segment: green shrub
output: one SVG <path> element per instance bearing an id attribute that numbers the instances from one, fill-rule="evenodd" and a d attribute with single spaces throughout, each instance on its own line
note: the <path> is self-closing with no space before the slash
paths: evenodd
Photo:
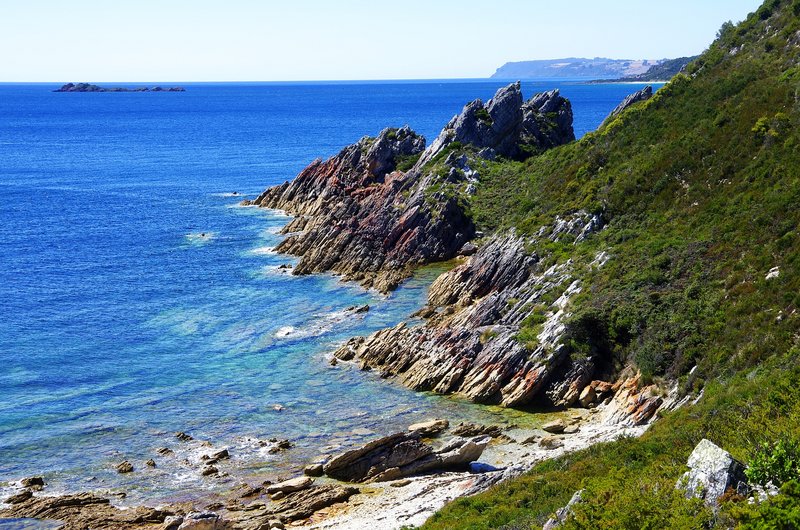
<path id="1" fill-rule="evenodd" d="M 783 438 L 772 444 L 766 442 L 758 446 L 751 459 L 750 464 L 746 472 L 749 482 L 756 484 L 765 485 L 769 482 L 779 486 L 791 480 L 800 480 L 800 441 Z"/>

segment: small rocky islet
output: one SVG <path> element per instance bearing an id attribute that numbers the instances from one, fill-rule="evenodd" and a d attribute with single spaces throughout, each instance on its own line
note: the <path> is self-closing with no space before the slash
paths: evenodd
<path id="1" fill-rule="evenodd" d="M 185 88 L 179 86 L 173 87 L 163 87 L 159 86 L 145 87 L 147 86 L 133 88 L 123 87 L 103 87 L 95 84 L 85 83 L 70 83 L 72 82 L 63 85 L 52 92 L 186 92 Z"/>

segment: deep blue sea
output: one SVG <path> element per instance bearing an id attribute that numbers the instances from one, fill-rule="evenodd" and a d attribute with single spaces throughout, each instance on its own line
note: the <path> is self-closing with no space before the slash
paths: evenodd
<path id="1" fill-rule="evenodd" d="M 250 196 L 293 177 L 314 158 L 331 156 L 344 146 L 385 127 L 408 124 L 431 141 L 446 122 L 473 98 L 488 99 L 502 83 L 493 81 L 408 82 L 277 84 L 187 84 L 185 93 L 52 93 L 53 85 L 0 85 L 0 488 L 26 475 L 44 474 L 51 492 L 106 489 L 127 491 L 129 503 L 188 498 L 228 489 L 243 478 L 290 474 L 316 455 L 435 416 L 497 421 L 504 412 L 452 399 L 416 393 L 357 370 L 329 366 L 326 356 L 344 339 L 401 322 L 422 305 L 436 268 L 425 270 L 388 298 L 325 275 L 300 277 L 282 274 L 278 266 L 293 259 L 273 252 L 286 217 L 277 212 L 237 207 L 242 195 Z M 558 86 L 573 103 L 577 135 L 593 130 L 623 97 L 641 87 L 629 85 L 587 85 L 554 81 L 522 84 L 526 96 Z M 172 433 L 182 430 L 217 447 L 230 447 L 233 458 L 223 465 L 229 479 L 200 478 L 196 459 L 209 449 L 176 441 Z M 256 439 L 290 438 L 297 446 L 276 456 L 265 452 Z M 117 475 L 113 466 L 127 458 L 138 470 L 130 475 Z M 177 457 L 162 458 L 153 451 L 164 445 L 177 450 Z M 370 312 L 353 317 L 345 308 L 369 303 Z M 157 460 L 156 470 L 142 466 L 149 457 Z"/>

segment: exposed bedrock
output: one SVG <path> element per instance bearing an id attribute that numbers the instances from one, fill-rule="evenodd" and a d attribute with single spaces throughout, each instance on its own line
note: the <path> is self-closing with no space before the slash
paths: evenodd
<path id="1" fill-rule="evenodd" d="M 648 85 L 646 87 L 626 97 L 609 115 L 607 119 L 612 118 L 620 114 L 633 105 L 639 102 L 649 100 L 653 94 L 652 86 Z"/>
<path id="2" fill-rule="evenodd" d="M 420 264 L 451 259 L 475 236 L 475 228 L 465 209 L 465 198 L 469 197 L 479 176 L 474 162 L 476 158 L 500 155 L 518 158 L 573 140 L 571 108 L 568 101 L 558 95 L 557 91 L 540 94 L 524 103 L 517 83 L 501 89 L 485 106 L 479 100 L 471 103 L 444 129 L 434 144 L 426 150 L 424 138 L 407 128 L 383 130 L 377 138 L 364 138 L 326 161 L 316 160 L 292 181 L 269 189 L 248 204 L 283 210 L 295 217 L 282 231 L 288 236 L 275 250 L 301 257 L 292 273 L 301 274 L 330 271 L 384 292 L 394 289 Z M 455 141 L 469 153 L 442 152 Z"/>
<path id="3" fill-rule="evenodd" d="M 491 238 L 462 264 L 439 277 L 430 288 L 428 305 L 419 313 L 426 321 L 416 325 L 403 323 L 368 336 L 352 338 L 333 354 L 342 361 L 355 360 L 365 369 L 374 369 L 386 377 L 394 377 L 412 389 L 442 393 L 460 393 L 477 402 L 519 407 L 536 402 L 556 406 L 573 406 L 583 402 L 583 406 L 612 405 L 604 414 L 606 420 L 616 423 L 642 424 L 650 420 L 663 401 L 651 388 L 640 388 L 635 379 L 614 385 L 595 379 L 606 374 L 607 361 L 602 351 L 592 351 L 589 355 L 577 356 L 568 347 L 566 338 L 571 299 L 581 290 L 581 283 L 571 261 L 545 267 L 536 253 L 525 249 L 538 239 L 555 241 L 567 236 L 572 240 L 579 241 L 603 226 L 600 217 L 578 212 L 569 219 L 558 219 L 552 224 L 542 228 L 533 240 L 520 238 L 512 232 Z M 592 266 L 601 267 L 607 257 L 600 254 Z"/>

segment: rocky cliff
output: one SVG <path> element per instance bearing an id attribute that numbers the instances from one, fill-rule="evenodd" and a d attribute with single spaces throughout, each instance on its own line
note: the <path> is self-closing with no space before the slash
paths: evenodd
<path id="1" fill-rule="evenodd" d="M 475 227 L 467 213 L 466 201 L 474 189 L 478 177 L 477 160 L 498 157 L 521 158 L 573 140 L 571 105 L 555 91 L 537 95 L 525 103 L 518 82 L 502 89 L 488 102 L 474 101 L 449 123 L 431 146 L 425 150 L 425 140 L 407 127 L 383 130 L 377 138 L 365 138 L 326 161 L 316 160 L 292 181 L 267 190 L 254 200 L 244 204 L 284 210 L 295 217 L 283 230 L 287 237 L 275 250 L 301 256 L 293 272 L 298 275 L 332 270 L 348 279 L 385 292 L 394 289 L 418 264 L 451 259 L 475 236 Z"/>

